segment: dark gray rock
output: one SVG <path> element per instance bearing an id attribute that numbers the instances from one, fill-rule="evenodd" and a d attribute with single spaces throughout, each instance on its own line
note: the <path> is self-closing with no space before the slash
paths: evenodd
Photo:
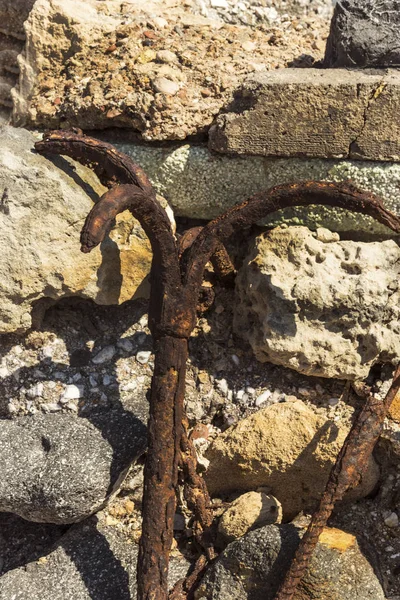
<path id="1" fill-rule="evenodd" d="M 10 571 L 0 579 L 0 600 L 136 600 L 136 567 L 138 547 L 127 538 L 125 534 L 113 527 L 103 525 L 95 516 L 88 520 L 72 527 L 57 544 L 52 552 L 38 561 Z M 176 558 L 171 561 L 170 576 L 171 586 L 179 579 L 186 575 L 189 565 L 187 561 Z"/>
<path id="2" fill-rule="evenodd" d="M 36 415 L 32 417 L 23 417 L 11 421 L 3 420 L 0 429 L 0 511 L 14 512 L 27 520 L 52 523 L 70 523 L 81 520 L 99 510 L 105 503 L 107 499 L 119 486 L 128 468 L 143 452 L 145 447 L 146 431 L 144 422 L 128 411 L 115 409 L 110 411 L 90 416 L 90 420 L 63 414 Z"/>
<path id="3" fill-rule="evenodd" d="M 329 36 L 327 42 L 324 66 L 329 67 L 400 67 L 400 0 L 342 0 L 336 3 Z"/>
<path id="4" fill-rule="evenodd" d="M 290 524 L 277 526 L 270 525 L 250 533 L 230 544 L 213 565 L 209 568 L 195 593 L 196 600 L 273 600 L 283 577 L 291 562 L 303 531 Z M 360 551 L 355 537 L 340 530 L 326 528 L 312 558 L 310 567 L 295 596 L 295 600 L 384 600 L 384 594 L 371 566 Z"/>

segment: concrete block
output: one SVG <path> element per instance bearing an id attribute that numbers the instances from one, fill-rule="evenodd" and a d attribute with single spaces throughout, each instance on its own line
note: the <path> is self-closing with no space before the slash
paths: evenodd
<path id="1" fill-rule="evenodd" d="M 209 142 L 210 149 L 221 153 L 289 157 L 350 158 L 383 161 L 400 161 L 400 123 L 398 116 L 400 109 L 400 73 L 394 70 L 300 69 L 283 69 L 258 75 L 247 80 L 237 92 L 228 112 L 219 116 L 210 131 Z"/>

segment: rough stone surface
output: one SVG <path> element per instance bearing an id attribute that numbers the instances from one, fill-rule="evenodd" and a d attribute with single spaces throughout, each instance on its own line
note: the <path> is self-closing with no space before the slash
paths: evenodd
<path id="1" fill-rule="evenodd" d="M 336 3 L 329 36 L 327 43 L 324 65 L 328 67 L 400 67 L 400 0 L 343 0 Z"/>
<path id="2" fill-rule="evenodd" d="M 373 192 L 382 197 L 385 204 L 392 211 L 399 212 L 400 164 L 361 161 L 283 158 L 270 159 L 259 156 L 228 156 L 209 152 L 204 146 L 187 144 L 168 148 L 159 148 L 116 141 L 112 136 L 111 141 L 122 151 L 129 155 L 145 169 L 159 193 L 167 198 L 177 215 L 208 220 L 214 218 L 235 204 L 264 189 L 280 184 L 305 180 L 323 180 L 339 182 L 350 180 L 361 189 Z M 305 224 L 312 229 L 322 226 L 335 231 L 356 232 L 393 236 L 392 232 L 369 217 L 339 209 L 312 206 L 286 209 L 272 215 L 265 222 L 269 224 L 284 222 L 291 225 Z"/>
<path id="3" fill-rule="evenodd" d="M 25 36 L 23 28 L 23 23 L 27 17 L 33 5 L 35 0 L 0 0 L 0 121 L 8 120 L 10 109 L 13 105 L 11 94 L 12 87 L 17 84 L 19 72 L 18 60 L 18 56 L 22 49 L 24 44 Z"/>
<path id="4" fill-rule="evenodd" d="M 282 69 L 274 72 L 257 74 L 248 79 L 235 94 L 235 99 L 226 113 L 218 116 L 210 132 L 210 148 L 215 151 L 233 154 L 251 154 L 269 156 L 289 156 L 339 158 L 351 158 L 388 161 L 400 159 L 400 126 L 396 117 L 400 107 L 400 75 L 395 69 L 367 71 L 355 70 Z"/>
<path id="5" fill-rule="evenodd" d="M 22 331 L 28 329 L 32 322 L 31 311 L 37 300 L 46 298 L 52 301 L 68 296 L 78 296 L 92 299 L 99 304 L 111 304 L 120 303 L 136 295 L 140 297 L 148 293 L 148 286 L 144 281 L 150 269 L 151 253 L 149 242 L 137 221 L 126 212 L 117 219 L 117 225 L 102 244 L 90 255 L 80 253 L 79 235 L 85 218 L 93 203 L 104 190 L 93 173 L 89 170 L 59 157 L 53 162 L 33 152 L 34 136 L 26 131 L 5 126 L 0 131 L 0 227 L 1 231 L 0 250 L 2 258 L 0 266 L 0 332 Z"/>
<path id="6" fill-rule="evenodd" d="M 0 431 L 0 511 L 13 512 L 28 520 L 52 523 L 70 523 L 81 520 L 99 510 L 105 503 L 107 499 L 119 486 L 128 467 L 145 449 L 146 429 L 142 421 L 129 412 L 113 410 L 106 413 L 92 416 L 88 419 L 59 414 L 37 415 L 30 417 L 22 417 L 12 421 L 2 420 Z"/>
<path id="7" fill-rule="evenodd" d="M 35 0 L 0 0 L 0 30 L 1 34 L 23 40 L 25 39 L 23 24 L 27 18 L 31 9 L 35 2 Z"/>
<path id="8" fill-rule="evenodd" d="M 342 424 L 330 422 L 325 417 L 317 415 L 300 400 L 272 405 L 255 413 L 226 430 L 215 439 L 205 454 L 210 463 L 210 467 L 204 475 L 211 495 L 228 494 L 233 492 L 254 490 L 260 487 L 267 487 L 282 505 L 284 518 L 291 519 L 302 510 L 313 510 L 324 488 L 332 467 L 349 429 Z M 379 470 L 373 458 L 371 458 L 365 475 L 360 485 L 351 492 L 351 499 L 360 498 L 370 493 L 375 486 L 379 477 Z"/>
<path id="9" fill-rule="evenodd" d="M 0 513 L 0 524 L 1 528 L 0 545 L 0 576 L 11 570 L 16 568 L 30 561 L 39 559 L 45 553 L 60 539 L 69 526 L 57 524 L 47 524 L 30 522 L 15 515 L 10 513 Z"/>
<path id="10" fill-rule="evenodd" d="M 398 290 L 400 251 L 396 242 L 392 240 L 382 242 L 322 241 L 306 227 L 277 228 L 256 238 L 253 248 L 241 267 L 236 283 L 237 297 L 234 328 L 238 334 L 249 341 L 258 360 L 280 364 L 308 375 L 346 379 L 365 379 L 373 365 L 378 362 L 398 363 L 400 356 L 400 319 Z"/>
<path id="11" fill-rule="evenodd" d="M 124 127 L 135 131 L 147 140 L 184 139 L 189 135 L 204 134 L 224 105 L 231 101 L 233 91 L 249 73 L 284 66 L 306 54 L 311 62 L 322 57 L 324 46 L 313 42 L 328 35 L 328 19 L 303 16 L 301 29 L 296 29 L 299 21 L 288 19 L 285 28 L 273 25 L 255 28 L 228 24 L 193 13 L 191 4 L 182 0 L 160 0 L 132 2 L 85 0 L 37 0 L 25 24 L 26 44 L 24 55 L 20 59 L 21 74 L 18 88 L 14 92 L 14 123 L 49 128 L 76 125 L 85 129 L 102 129 L 108 127 Z M 169 51 L 177 54 L 178 62 L 166 63 L 159 59 L 159 51 Z"/>
<path id="12" fill-rule="evenodd" d="M 252 532 L 235 542 L 231 543 L 207 572 L 195 594 L 196 600 L 273 600 L 283 576 L 287 570 L 303 531 L 290 524 L 278 526 L 270 525 Z M 385 596 L 372 567 L 360 551 L 355 537 L 340 530 L 326 528 L 323 533 L 312 557 L 310 567 L 292 600 L 384 600 Z"/>
<path id="13" fill-rule="evenodd" d="M 225 542 L 228 543 L 243 536 L 251 530 L 259 528 L 269 524 L 273 524 L 280 523 L 282 519 L 282 508 L 280 502 L 275 498 L 262 492 L 249 492 L 242 495 L 233 502 L 220 518 L 218 526 L 218 532 Z"/>
<path id="14" fill-rule="evenodd" d="M 87 600 L 136 600 L 136 567 L 138 548 L 126 535 L 114 527 L 106 525 L 94 517 L 73 527 L 62 537 L 52 552 L 36 561 L 10 571 L 0 579 L 0 600 L 6 600 Z M 179 579 L 185 576 L 189 565 L 187 561 L 178 557 L 172 559 L 169 573 L 171 586 Z"/>

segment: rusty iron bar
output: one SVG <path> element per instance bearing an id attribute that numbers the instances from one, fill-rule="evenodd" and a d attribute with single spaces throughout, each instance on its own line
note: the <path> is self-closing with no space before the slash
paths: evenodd
<path id="1" fill-rule="evenodd" d="M 382 432 L 384 420 L 393 401 L 400 392 L 400 364 L 395 372 L 393 381 L 384 401 L 376 399 L 370 392 L 363 407 L 355 420 L 351 429 L 346 438 L 332 469 L 318 508 L 312 516 L 309 526 L 301 540 L 292 563 L 274 600 L 292 600 L 299 584 L 306 572 L 319 537 L 333 511 L 335 503 L 343 498 L 344 493 L 348 490 L 354 488 L 360 481 L 367 467 L 368 460 L 378 439 Z"/>
<path id="2" fill-rule="evenodd" d="M 117 214 L 128 209 L 138 219 L 150 240 L 153 253 L 149 315 L 149 325 L 154 341 L 155 365 L 151 388 L 150 411 L 148 433 L 148 448 L 144 478 L 143 524 L 138 563 L 138 600 L 168 600 L 167 578 L 169 555 L 172 539 L 179 465 L 183 466 L 187 480 L 186 488 L 191 492 L 193 509 L 197 512 L 198 538 L 211 557 L 212 545 L 205 535 L 212 519 L 212 513 L 204 482 L 197 476 L 195 452 L 188 446 L 184 406 L 186 363 L 188 352 L 188 339 L 196 323 L 196 308 L 199 298 L 205 266 L 211 259 L 228 279 L 233 276 L 233 269 L 223 245 L 234 232 L 257 222 L 271 213 L 289 206 L 322 205 L 339 207 L 369 215 L 400 234 L 400 218 L 390 213 L 376 196 L 358 190 L 350 184 L 337 184 L 321 182 L 307 182 L 277 186 L 254 196 L 245 202 L 234 207 L 190 236 L 185 248 L 180 248 L 172 232 L 167 215 L 157 201 L 154 190 L 143 170 L 111 145 L 83 135 L 80 131 L 55 131 L 45 135 L 42 141 L 35 144 L 36 150 L 44 155 L 59 154 L 69 156 L 83 164 L 91 166 L 104 184 L 110 188 L 93 207 L 87 218 L 81 235 L 82 251 L 89 252 L 102 241 L 110 229 Z M 371 404 L 372 415 L 375 409 Z"/>

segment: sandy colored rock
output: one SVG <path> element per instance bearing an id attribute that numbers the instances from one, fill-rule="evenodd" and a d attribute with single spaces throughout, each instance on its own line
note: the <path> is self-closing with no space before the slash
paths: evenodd
<path id="1" fill-rule="evenodd" d="M 378 362 L 398 363 L 400 356 L 400 293 L 398 289 L 400 251 L 396 242 L 391 240 L 382 242 L 322 241 L 306 227 L 275 229 L 258 237 L 250 253 L 244 262 L 236 281 L 237 298 L 234 326 L 236 332 L 249 342 L 258 360 L 283 365 L 308 375 L 352 380 L 366 378 L 372 366 Z"/>
<path id="2" fill-rule="evenodd" d="M 21 73 L 19 88 L 14 91 L 14 124 L 51 128 L 78 126 L 84 129 L 103 129 L 109 127 L 130 128 L 147 140 L 181 139 L 206 131 L 222 108 L 231 101 L 233 91 L 249 73 L 286 65 L 303 54 L 322 59 L 323 49 L 313 48 L 314 38 L 328 35 L 328 19 L 305 16 L 303 21 L 307 34 L 297 28 L 297 20 L 288 21 L 283 33 L 278 26 L 251 28 L 210 19 L 194 13 L 190 3 L 180 0 L 162 0 L 131 2 L 84 0 L 77 2 L 70 0 L 37 0 L 26 22 L 26 47 L 20 62 Z M 176 55 L 178 60 L 165 63 L 166 52 Z"/>
<path id="3" fill-rule="evenodd" d="M 400 108 L 400 75 L 395 69 L 370 71 L 341 69 L 330 70 L 308 69 L 283 69 L 268 73 L 262 73 L 249 77 L 237 92 L 229 113 L 219 115 L 210 132 L 210 148 L 215 151 L 233 154 L 251 154 L 267 156 L 288 156 L 338 158 L 351 158 L 388 161 L 400 159 L 400 126 L 396 117 Z"/>
<path id="4" fill-rule="evenodd" d="M 253 490 L 266 486 L 282 505 L 284 519 L 291 519 L 302 510 L 313 510 L 323 490 L 338 453 L 348 432 L 348 428 L 339 423 L 333 423 L 317 415 L 300 400 L 272 405 L 244 419 L 218 436 L 205 453 L 210 465 L 205 477 L 211 495 Z M 351 492 L 352 499 L 360 498 L 371 492 L 379 479 L 379 469 L 371 456 L 367 471 L 358 487 Z"/>
<path id="5" fill-rule="evenodd" d="M 228 509 L 224 512 L 219 521 L 218 528 L 218 532 L 225 542 L 228 543 L 243 536 L 251 530 L 259 528 L 269 524 L 280 523 L 282 519 L 282 507 L 278 500 L 274 497 L 261 492 L 249 492 L 242 495 L 231 503 Z"/>
<path id="6" fill-rule="evenodd" d="M 1 146 L 0 151 L 0 226 L 1 230 L 0 251 L 3 258 L 0 265 L 0 332 L 24 331 L 32 324 L 32 308 L 38 300 L 46 298 L 53 301 L 66 296 L 78 296 L 91 299 L 100 304 L 116 304 L 137 296 L 147 296 L 148 287 L 145 281 L 150 269 L 151 257 L 150 245 L 139 223 L 127 212 L 118 216 L 116 226 L 102 244 L 90 254 L 81 254 L 79 236 L 85 218 L 96 200 L 104 191 L 94 174 L 88 169 L 61 158 L 51 161 L 33 152 L 34 136 L 26 131 L 5 126 L 0 131 Z"/>
<path id="7" fill-rule="evenodd" d="M 195 593 L 195 600 L 273 600 L 283 577 L 289 566 L 304 531 L 291 524 L 279 525 L 270 525 L 249 533 L 241 539 L 230 544 L 207 571 Z M 325 528 L 313 554 L 309 568 L 292 599 L 295 600 L 384 600 L 385 595 L 373 568 L 361 551 L 355 537 L 341 530 Z"/>

